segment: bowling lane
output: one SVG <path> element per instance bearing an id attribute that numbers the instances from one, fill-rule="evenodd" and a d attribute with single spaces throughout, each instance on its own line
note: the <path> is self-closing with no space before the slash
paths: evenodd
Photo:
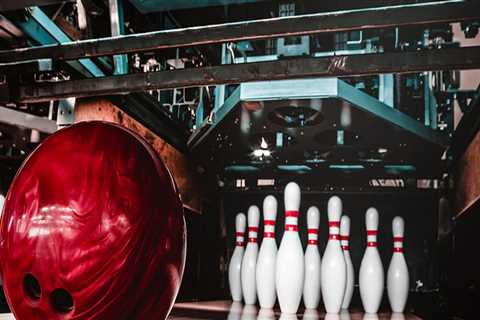
<path id="1" fill-rule="evenodd" d="M 272 312 L 268 310 L 263 310 L 255 306 L 247 305 L 247 306 L 227 300 L 221 300 L 217 301 L 193 302 L 176 303 L 169 317 L 172 320 L 198 320 L 205 319 L 252 320 L 274 320 L 279 319 L 298 320 L 302 319 L 309 320 L 420 320 L 422 319 L 412 314 L 399 314 L 383 312 L 376 314 L 365 314 L 361 311 L 343 312 L 339 314 L 327 314 L 322 310 L 299 310 L 298 316 L 289 316 L 281 315 L 280 311 L 277 307 Z"/>

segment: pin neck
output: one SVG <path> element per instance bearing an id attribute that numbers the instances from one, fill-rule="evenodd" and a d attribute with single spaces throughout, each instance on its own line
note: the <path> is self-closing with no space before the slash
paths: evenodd
<path id="1" fill-rule="evenodd" d="M 377 235 L 378 231 L 373 229 L 369 230 L 367 228 L 367 247 L 377 247 Z"/>
<path id="2" fill-rule="evenodd" d="M 404 238 L 402 237 L 394 237 L 393 240 L 393 252 L 403 253 L 403 244 Z"/>
<path id="3" fill-rule="evenodd" d="M 341 245 L 342 250 L 345 251 L 349 251 L 349 236 L 347 235 L 340 235 Z"/>
<path id="4" fill-rule="evenodd" d="M 255 243 L 257 242 L 258 228 L 257 226 L 249 226 L 248 229 L 248 242 L 251 243 Z"/>
<path id="5" fill-rule="evenodd" d="M 289 231 L 298 232 L 298 223 L 299 211 L 297 210 L 289 210 L 285 211 L 285 231 Z"/>
<path id="6" fill-rule="evenodd" d="M 243 247 L 245 246 L 244 237 L 245 233 L 243 232 L 236 232 L 236 246 Z"/>
<path id="7" fill-rule="evenodd" d="M 275 220 L 266 219 L 265 221 L 264 219 L 264 238 L 274 238 L 275 226 Z"/>
<path id="8" fill-rule="evenodd" d="M 340 224 L 340 222 L 338 221 L 329 221 L 329 240 L 340 240 L 339 230 Z"/>
<path id="9" fill-rule="evenodd" d="M 307 228 L 308 240 L 308 244 L 315 245 L 318 243 L 318 229 L 316 228 L 309 228 L 308 230 Z"/>

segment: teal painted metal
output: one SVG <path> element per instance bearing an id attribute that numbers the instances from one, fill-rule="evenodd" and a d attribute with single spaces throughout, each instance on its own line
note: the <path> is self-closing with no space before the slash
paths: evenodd
<path id="1" fill-rule="evenodd" d="M 329 165 L 329 169 L 336 169 L 346 171 L 356 171 L 365 169 L 363 165 Z"/>
<path id="2" fill-rule="evenodd" d="M 225 171 L 230 172 L 254 172 L 259 171 L 259 168 L 254 166 L 244 165 L 233 165 L 225 167 Z"/>
<path id="3" fill-rule="evenodd" d="M 416 170 L 415 166 L 409 165 L 386 165 L 384 166 L 385 172 L 386 172 L 390 174 L 399 174 L 407 172 L 412 172 L 416 171 Z"/>
<path id="4" fill-rule="evenodd" d="M 303 165 L 278 165 L 277 168 L 282 171 L 294 172 L 299 173 L 304 173 L 308 172 L 312 170 L 309 166 Z"/>
<path id="5" fill-rule="evenodd" d="M 28 10 L 28 14 L 27 19 L 23 21 L 19 20 L 16 23 L 22 31 L 39 44 L 44 45 L 72 42 L 72 41 L 48 16 L 38 7 L 30 7 Z M 81 59 L 77 61 L 69 61 L 68 63 L 77 71 L 88 77 L 94 76 L 95 77 L 100 77 L 106 75 L 89 59 Z"/>
<path id="6" fill-rule="evenodd" d="M 110 10 L 110 14 L 111 36 L 118 36 L 125 35 L 124 12 L 124 7 L 123 0 L 110 0 L 109 3 Z M 115 75 L 128 73 L 128 57 L 125 53 L 120 55 L 113 55 L 114 65 L 114 73 Z"/>

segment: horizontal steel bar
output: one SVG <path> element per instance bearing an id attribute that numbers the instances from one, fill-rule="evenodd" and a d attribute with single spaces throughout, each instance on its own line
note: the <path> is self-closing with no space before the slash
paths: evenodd
<path id="1" fill-rule="evenodd" d="M 0 122 L 22 127 L 36 130 L 47 133 L 52 133 L 57 131 L 57 126 L 56 122 L 48 119 L 23 112 L 3 107 L 0 106 Z"/>
<path id="2" fill-rule="evenodd" d="M 423 51 L 380 53 L 357 55 L 334 56 L 317 58 L 300 58 L 254 63 L 226 65 L 186 69 L 112 76 L 93 79 L 73 80 L 59 82 L 20 86 L 19 91 L 18 102 L 39 102 L 75 96 L 80 97 L 115 94 L 150 90 L 225 84 L 233 84 L 245 82 L 314 77 L 336 77 L 379 74 L 384 73 L 407 73 L 440 70 L 471 69 L 480 68 L 480 46 L 474 47 L 441 49 Z"/>
<path id="3" fill-rule="evenodd" d="M 65 60 L 162 49 L 177 47 L 212 44 L 233 41 L 262 39 L 286 36 L 369 29 L 411 25 L 420 25 L 480 19 L 480 3 L 476 1 L 449 0 L 445 1 L 402 5 L 314 14 L 230 23 L 170 30 L 159 31 L 107 38 L 86 40 L 56 45 L 51 45 L 0 51 L 0 62 L 7 62 L 51 58 L 61 60 Z"/>

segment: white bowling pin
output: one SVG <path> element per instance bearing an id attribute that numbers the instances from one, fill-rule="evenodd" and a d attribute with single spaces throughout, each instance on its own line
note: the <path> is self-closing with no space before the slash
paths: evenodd
<path id="1" fill-rule="evenodd" d="M 248 240 L 244 255 L 242 262 L 241 273 L 242 290 L 245 304 L 250 305 L 255 304 L 257 296 L 256 293 L 256 265 L 258 253 L 258 247 L 257 238 L 260 215 L 259 208 L 253 204 L 248 210 Z"/>
<path id="2" fill-rule="evenodd" d="M 347 274 L 346 288 L 342 304 L 342 309 L 348 309 L 350 304 L 354 289 L 354 285 L 355 279 L 354 270 L 350 255 L 349 248 L 350 221 L 350 217 L 343 215 L 341 219 L 340 226 L 340 231 L 341 245 L 345 259 Z"/>
<path id="3" fill-rule="evenodd" d="M 346 286 L 346 280 L 347 274 L 345 259 L 341 248 L 339 232 L 340 223 L 340 219 L 342 212 L 342 203 L 340 197 L 334 196 L 329 199 L 328 204 L 329 234 L 329 239 L 322 259 L 321 272 L 321 289 L 326 312 L 332 314 L 338 314 L 342 304 Z"/>
<path id="4" fill-rule="evenodd" d="M 259 303 L 262 309 L 268 309 L 273 308 L 276 300 L 275 274 L 277 251 L 277 246 L 275 238 L 275 225 L 277 210 L 277 201 L 275 197 L 270 195 L 265 198 L 263 203 L 264 221 L 264 232 L 262 242 L 258 256 L 256 274 L 257 290 Z"/>
<path id="5" fill-rule="evenodd" d="M 366 313 L 377 313 L 381 302 L 384 288 L 384 272 L 382 262 L 377 247 L 377 233 L 379 220 L 378 211 L 372 207 L 367 210 L 365 218 L 367 234 L 367 246 L 360 266 L 359 283 L 360 293 L 363 306 Z"/>
<path id="6" fill-rule="evenodd" d="M 305 277 L 303 293 L 303 298 L 306 309 L 317 309 L 319 304 L 321 295 L 320 287 L 321 285 L 320 279 L 321 257 L 318 248 L 318 231 L 320 220 L 319 208 L 312 206 L 307 210 L 307 226 L 308 242 L 305 254 Z"/>
<path id="7" fill-rule="evenodd" d="M 1 218 L 4 203 L 5 199 L 3 195 L 1 193 L 0 196 L 0 216 Z"/>
<path id="8" fill-rule="evenodd" d="M 239 213 L 236 217 L 236 245 L 229 264 L 229 283 L 231 295 L 233 301 L 242 301 L 241 269 L 242 262 L 244 254 L 244 248 L 245 246 L 244 237 L 246 225 L 246 218 L 243 213 Z"/>
<path id="9" fill-rule="evenodd" d="M 404 257 L 403 250 L 404 228 L 404 218 L 396 216 L 392 221 L 393 239 L 393 253 L 387 273 L 387 290 L 391 308 L 394 313 L 402 313 L 405 307 L 408 295 L 409 287 L 409 274 L 407 265 Z"/>
<path id="10" fill-rule="evenodd" d="M 285 229 L 277 255 L 276 270 L 276 284 L 277 294 L 282 315 L 287 314 L 296 314 L 302 297 L 304 278 L 304 259 L 303 248 L 298 233 L 298 222 L 300 203 L 300 187 L 295 182 L 289 182 L 285 188 L 284 194 L 285 208 Z"/>

